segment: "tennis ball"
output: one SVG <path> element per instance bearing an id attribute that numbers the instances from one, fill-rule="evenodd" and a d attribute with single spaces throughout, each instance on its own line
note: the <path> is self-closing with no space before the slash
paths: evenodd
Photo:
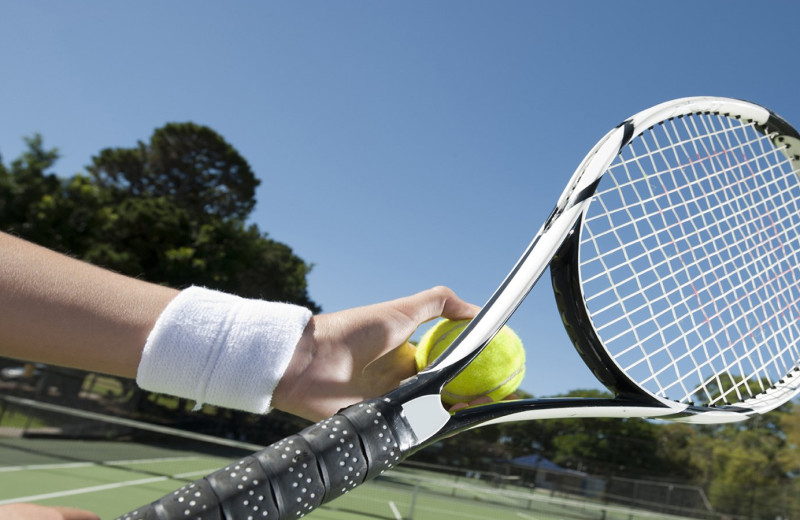
<path id="1" fill-rule="evenodd" d="M 513 330 L 505 325 L 478 356 L 460 373 L 444 387 L 442 394 L 443 401 L 448 404 L 467 403 L 483 396 L 488 396 L 494 401 L 502 400 L 517 389 L 523 378 L 525 371 L 525 357 L 522 342 Z M 443 319 L 425 333 L 418 344 L 415 356 L 418 370 L 422 370 L 439 356 L 466 327 L 470 320 L 454 321 Z"/>

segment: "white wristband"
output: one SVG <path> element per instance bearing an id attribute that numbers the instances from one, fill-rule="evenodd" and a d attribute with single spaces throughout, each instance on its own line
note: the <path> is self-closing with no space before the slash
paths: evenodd
<path id="1" fill-rule="evenodd" d="M 257 413 L 269 412 L 272 394 L 285 371 L 311 314 L 310 310 L 295 305 L 248 299 L 199 287 L 191 287 L 183 291 L 170 302 L 159 317 L 147 340 L 138 369 L 137 382 L 142 389 L 195 400 L 198 406 L 205 403 Z"/>

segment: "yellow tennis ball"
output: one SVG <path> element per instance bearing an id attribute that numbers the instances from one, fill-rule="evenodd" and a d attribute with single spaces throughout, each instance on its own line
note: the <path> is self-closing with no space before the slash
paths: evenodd
<path id="1" fill-rule="evenodd" d="M 467 403 L 483 396 L 488 396 L 494 401 L 502 400 L 516 390 L 524 377 L 525 369 L 525 355 L 521 340 L 509 327 L 504 326 L 480 354 L 460 373 L 444 387 L 442 394 L 443 401 L 448 404 Z M 424 334 L 418 345 L 415 357 L 418 370 L 422 370 L 444 351 L 468 324 L 470 320 L 454 321 L 445 319 L 440 321 Z"/>

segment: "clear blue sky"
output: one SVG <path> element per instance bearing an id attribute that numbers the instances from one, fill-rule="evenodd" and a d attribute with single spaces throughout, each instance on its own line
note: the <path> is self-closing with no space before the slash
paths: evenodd
<path id="1" fill-rule="evenodd" d="M 41 0 L 0 2 L 0 152 L 7 163 L 23 150 L 22 137 L 38 132 L 63 154 L 54 171 L 67 176 L 80 171 L 102 147 L 132 146 L 169 121 L 193 121 L 214 128 L 242 153 L 262 181 L 252 221 L 315 266 L 309 282 L 311 297 L 329 311 L 400 297 L 436 284 L 447 284 L 467 299 L 482 305 L 506 274 L 551 209 L 570 174 L 598 138 L 626 117 L 657 102 L 688 95 L 723 95 L 757 101 L 800 125 L 796 22 L 800 17 L 800 3 L 789 1 L 574 1 L 300 2 L 204 1 L 70 2 Z M 547 274 L 511 321 L 530 350 L 524 389 L 541 396 L 598 385 L 574 352 L 558 319 Z"/>

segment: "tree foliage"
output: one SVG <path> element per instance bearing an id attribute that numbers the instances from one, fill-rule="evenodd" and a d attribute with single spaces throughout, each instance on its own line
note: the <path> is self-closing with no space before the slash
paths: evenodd
<path id="1" fill-rule="evenodd" d="M 289 246 L 271 239 L 255 225 L 246 225 L 244 220 L 255 205 L 254 192 L 258 182 L 246 161 L 223 138 L 207 127 L 187 123 L 167 125 L 156 130 L 148 145 L 140 143 L 134 148 L 105 149 L 93 158 L 87 174 L 59 177 L 50 171 L 58 158 L 58 150 L 44 148 L 41 136 L 25 139 L 28 149 L 8 167 L 0 169 L 0 228 L 38 243 L 128 275 L 177 287 L 201 285 L 251 297 L 296 303 L 320 311 L 319 306 L 308 296 L 307 279 L 311 266 L 295 255 Z"/>
<path id="2" fill-rule="evenodd" d="M 116 192 L 123 198 L 134 197 L 165 197 L 190 213 L 194 219 L 203 220 L 208 216 L 244 220 L 251 212 L 255 204 L 254 193 L 259 183 L 246 160 L 218 134 L 207 127 L 191 123 L 170 123 L 156 130 L 146 144 L 142 142 L 131 148 L 110 148 L 102 150 L 93 160 L 88 170 L 98 185 L 108 188 L 117 188 Z"/>
<path id="3" fill-rule="evenodd" d="M 800 474 L 800 416 L 798 406 L 790 403 L 764 416 L 756 416 L 745 422 L 713 426 L 696 426 L 680 423 L 634 419 L 555 419 L 494 425 L 472 430 L 435 444 L 414 456 L 419 460 L 486 471 L 505 472 L 510 467 L 502 461 L 533 454 L 549 459 L 568 471 L 581 473 L 605 480 L 609 485 L 615 477 L 692 485 L 702 489 L 716 512 L 735 518 L 770 519 L 800 517 L 800 485 L 796 479 Z M 567 393 L 567 397 L 608 397 L 604 393 L 593 390 L 577 390 Z"/>

